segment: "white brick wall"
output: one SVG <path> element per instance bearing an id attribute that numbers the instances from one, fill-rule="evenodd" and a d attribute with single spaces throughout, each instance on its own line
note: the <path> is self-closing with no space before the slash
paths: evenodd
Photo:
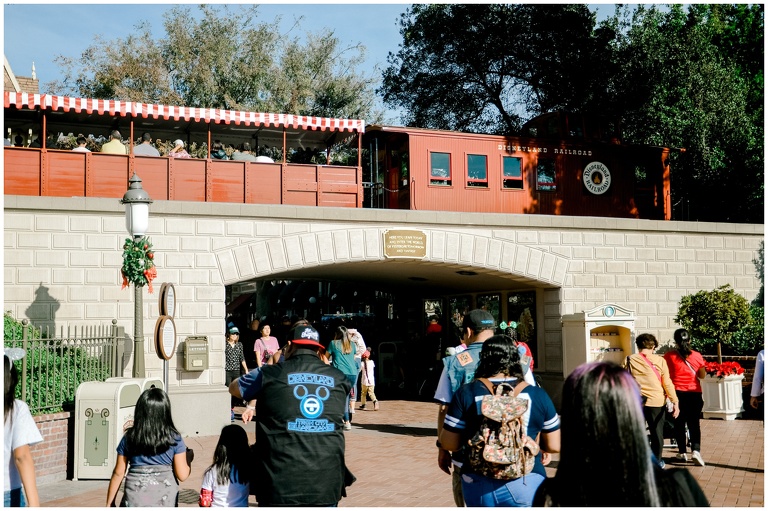
<path id="1" fill-rule="evenodd" d="M 760 288 L 752 260 L 763 237 L 763 226 L 621 220 L 613 223 L 591 218 L 378 211 L 218 204 L 197 205 L 161 201 L 151 205 L 150 234 L 157 254 L 158 274 L 156 290 L 161 282 L 174 282 L 178 308 L 175 320 L 180 339 L 188 335 L 208 335 L 210 342 L 210 370 L 199 373 L 182 373 L 180 355 L 171 360 L 171 389 L 223 385 L 223 354 L 224 286 L 297 268 L 356 261 L 383 260 L 383 231 L 396 227 L 422 230 L 428 235 L 427 264 L 461 264 L 482 271 L 500 271 L 539 281 L 539 368 L 556 374 L 562 367 L 560 316 L 593 308 L 605 302 L 614 302 L 636 313 L 636 330 L 649 331 L 661 339 L 671 339 L 678 300 L 683 295 L 729 283 L 750 301 Z M 5 196 L 4 306 L 18 318 L 29 318 L 36 324 L 61 326 L 108 322 L 115 317 L 130 335 L 133 329 L 133 289 L 120 290 L 121 245 L 125 238 L 124 211 L 117 201 L 106 199 L 83 200 Z M 157 314 L 157 295 L 143 290 L 147 376 L 162 376 L 162 362 L 154 356 L 151 338 Z"/>

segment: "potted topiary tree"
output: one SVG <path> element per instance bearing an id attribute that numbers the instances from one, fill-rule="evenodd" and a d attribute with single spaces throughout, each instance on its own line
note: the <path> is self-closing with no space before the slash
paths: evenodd
<path id="1" fill-rule="evenodd" d="M 735 362 L 723 364 L 722 357 L 722 344 L 728 345 L 734 334 L 750 321 L 749 303 L 745 298 L 738 294 L 727 284 L 711 291 L 702 291 L 682 297 L 675 321 L 688 330 L 692 337 L 699 340 L 712 339 L 716 340 L 717 363 L 707 364 L 707 375 L 702 382 L 704 405 L 703 413 L 705 418 L 722 418 L 732 421 L 742 410 L 742 401 L 741 382 L 744 378 L 741 366 Z"/>

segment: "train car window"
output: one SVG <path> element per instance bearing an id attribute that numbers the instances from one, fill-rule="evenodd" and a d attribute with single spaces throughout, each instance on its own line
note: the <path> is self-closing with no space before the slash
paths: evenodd
<path id="1" fill-rule="evenodd" d="M 486 188 L 488 187 L 487 166 L 487 156 L 483 155 L 477 155 L 469 154 L 467 157 L 467 187 L 479 187 Z"/>
<path id="2" fill-rule="evenodd" d="M 522 162 L 522 158 L 515 157 L 503 156 L 503 178 L 502 187 L 505 189 L 523 189 Z"/>
<path id="3" fill-rule="evenodd" d="M 542 191 L 556 191 L 555 168 L 554 161 L 547 159 L 539 159 L 537 165 L 537 190 Z"/>
<path id="4" fill-rule="evenodd" d="M 431 165 L 430 176 L 430 185 L 451 186 L 452 182 L 450 162 L 450 153 L 442 153 L 434 152 L 430 154 Z"/>

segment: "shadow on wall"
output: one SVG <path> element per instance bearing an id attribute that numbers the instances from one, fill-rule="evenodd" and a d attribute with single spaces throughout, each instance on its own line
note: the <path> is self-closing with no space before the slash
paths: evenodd
<path id="1" fill-rule="evenodd" d="M 25 311 L 25 316 L 30 320 L 30 326 L 41 331 L 43 337 L 49 339 L 58 337 L 56 329 L 56 314 L 61 306 L 60 302 L 50 294 L 49 289 L 41 282 L 35 292 L 35 298 Z M 124 341 L 124 353 L 120 370 L 121 374 L 125 372 L 131 363 L 131 357 L 133 350 L 133 339 L 126 332 L 123 337 Z"/>
<path id="2" fill-rule="evenodd" d="M 44 286 L 42 281 L 35 292 L 35 298 L 25 311 L 25 315 L 30 321 L 31 326 L 41 329 L 44 337 L 51 338 L 56 336 L 56 314 L 61 305 L 57 299 L 50 295 L 49 288 Z"/>

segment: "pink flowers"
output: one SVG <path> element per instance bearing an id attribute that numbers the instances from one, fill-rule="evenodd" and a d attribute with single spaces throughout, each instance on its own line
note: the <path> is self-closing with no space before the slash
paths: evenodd
<path id="1" fill-rule="evenodd" d="M 730 361 L 732 362 L 724 362 L 720 364 L 716 362 L 709 362 L 705 363 L 705 368 L 707 375 L 719 378 L 732 375 L 740 375 L 744 373 L 744 368 L 737 362 Z"/>

